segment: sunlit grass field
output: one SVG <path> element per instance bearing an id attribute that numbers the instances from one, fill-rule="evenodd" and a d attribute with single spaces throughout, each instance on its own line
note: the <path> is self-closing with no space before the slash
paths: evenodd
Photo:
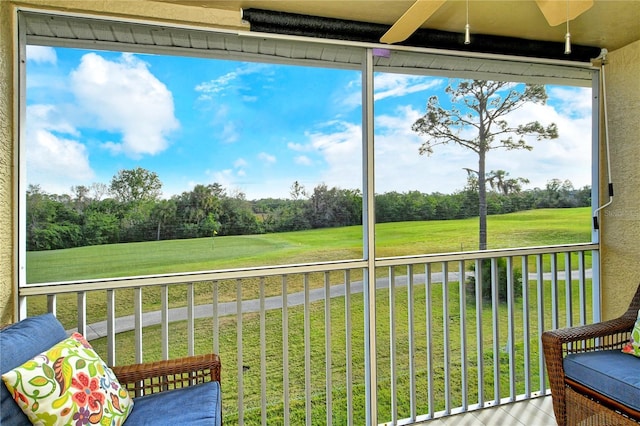
<path id="1" fill-rule="evenodd" d="M 27 253 L 27 283 L 53 282 L 196 271 L 362 258 L 362 226 L 353 226 L 283 233 L 105 245 Z M 572 209 L 542 209 L 488 217 L 488 249 L 588 242 L 591 238 L 591 215 L 589 207 Z M 376 257 L 478 250 L 478 219 L 472 218 L 461 220 L 386 223 L 376 225 Z"/>
<path id="2" fill-rule="evenodd" d="M 397 372 L 398 412 L 401 418 L 409 415 L 409 313 L 413 315 L 414 362 L 418 395 L 418 413 L 429 412 L 427 354 L 431 350 L 434 410 L 444 410 L 445 393 L 444 354 L 448 349 L 450 360 L 449 390 L 452 406 L 458 406 L 462 399 L 461 325 L 466 325 L 468 403 L 478 403 L 478 388 L 484 391 L 484 401 L 493 400 L 494 338 L 491 325 L 495 315 L 489 302 L 482 303 L 482 354 L 484 374 L 478 378 L 477 308 L 473 297 L 467 294 L 465 314 L 461 316 L 460 283 L 451 283 L 446 298 L 441 284 L 433 285 L 429 296 L 424 285 L 417 284 L 411 312 L 406 287 L 396 288 L 391 312 L 388 288 L 377 292 L 377 364 L 379 421 L 389 421 L 391 411 L 391 373 L 393 364 Z M 347 259 L 362 258 L 362 227 L 350 227 L 278 234 L 113 245 L 28 254 L 28 282 L 70 281 L 97 277 L 115 277 Z M 364 418 L 364 300 L 362 294 L 353 294 L 347 311 L 345 297 L 331 298 L 327 309 L 324 301 L 311 303 L 309 312 L 312 410 L 313 424 L 326 424 L 326 341 L 330 340 L 332 417 L 333 424 L 345 424 L 347 413 L 347 332 L 352 350 L 350 363 L 353 388 L 353 414 L 356 419 Z M 287 323 L 288 335 L 283 336 L 283 315 L 281 310 L 266 311 L 264 320 L 265 368 L 267 375 L 267 424 L 283 424 L 283 397 L 285 371 L 288 375 L 291 424 L 303 424 L 305 415 L 305 314 L 302 306 L 288 307 Z M 261 331 L 259 313 L 242 314 L 242 323 L 238 324 L 235 316 L 220 318 L 218 339 L 223 368 L 223 404 L 225 423 L 238 423 L 238 376 L 242 376 L 244 424 L 260 425 Z M 591 241 L 590 209 L 539 210 L 489 217 L 489 248 L 526 247 Z M 477 219 L 462 220 L 379 224 L 376 228 L 376 255 L 380 257 L 477 250 Z M 516 383 L 518 395 L 525 391 L 524 311 L 530 312 L 531 384 L 533 391 L 540 387 L 538 362 L 538 325 L 542 319 L 545 329 L 551 326 L 551 299 L 544 299 L 544 317 L 537 318 L 536 282 L 529 282 L 530 300 L 527 310 L 519 297 L 514 307 Z M 509 376 L 507 328 L 508 309 L 502 304 L 497 308 L 500 384 L 502 398 L 509 394 Z M 195 304 L 211 303 L 214 284 L 221 301 L 234 301 L 237 295 L 237 282 L 231 281 L 194 283 Z M 206 318 L 195 320 L 195 353 L 205 353 L 213 350 L 213 320 Z M 170 358 L 187 354 L 187 324 L 183 320 L 169 325 Z M 161 359 L 161 326 L 147 326 L 143 330 L 144 360 Z M 57 304 L 57 314 L 66 327 L 75 327 L 77 302 L 75 295 L 60 295 Z M 117 364 L 134 363 L 134 333 L 125 331 L 116 337 Z M 106 319 L 105 291 L 87 292 L 88 323 Z M 121 316 L 133 313 L 133 289 L 116 291 L 116 315 Z M 161 306 L 160 289 L 150 288 L 143 291 L 143 311 L 159 310 Z M 170 307 L 186 306 L 187 285 L 178 284 L 169 288 Z M 243 280 L 241 292 L 242 299 L 258 298 L 259 280 Z M 265 279 L 265 295 L 280 295 L 283 289 L 281 278 Z M 47 311 L 47 297 L 32 297 L 28 303 L 30 314 Z M 303 276 L 288 276 L 288 293 L 303 289 Z M 238 327 L 242 332 L 242 364 L 247 369 L 238 374 Z M 311 274 L 309 281 L 311 288 L 323 286 L 323 274 Z M 107 352 L 105 338 L 90 342 L 104 356 Z M 344 282 L 340 272 L 330 276 L 332 283 Z M 289 364 L 282 366 L 285 337 Z M 573 282 L 574 306 L 578 301 L 577 283 Z M 330 331 L 325 328 L 325 314 L 331 315 Z M 450 305 L 446 322 L 443 307 L 444 299 Z M 562 290 L 557 303 L 562 308 L 566 304 Z M 390 327 L 390 312 L 395 314 L 395 330 Z M 444 339 L 445 322 L 449 324 L 449 340 Z M 550 293 L 550 283 L 544 282 L 545 295 Z M 590 300 L 590 279 L 585 297 Z M 392 363 L 391 341 L 396 347 Z M 351 280 L 362 279 L 354 271 Z M 426 318 L 427 305 L 431 311 L 431 318 Z M 432 334 L 430 343 L 426 337 L 428 329 Z M 587 268 L 592 260 L 587 252 Z M 549 270 L 548 259 L 542 267 Z"/>

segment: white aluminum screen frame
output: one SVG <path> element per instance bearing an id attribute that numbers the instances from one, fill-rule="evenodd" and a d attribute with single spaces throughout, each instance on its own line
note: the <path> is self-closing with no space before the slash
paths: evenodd
<path id="1" fill-rule="evenodd" d="M 369 272 L 365 288 L 367 325 L 365 346 L 369 349 L 365 375 L 367 384 L 367 424 L 377 424 L 376 360 L 375 311 L 375 268 L 380 264 L 375 257 L 373 197 L 374 189 L 373 132 L 373 72 L 382 72 L 498 80 L 591 87 L 595 94 L 599 94 L 598 70 L 589 64 L 577 64 L 573 62 L 474 54 L 427 49 L 277 35 L 227 31 L 114 18 L 27 9 L 18 9 L 18 23 L 19 115 L 19 140 L 24 137 L 26 104 L 25 89 L 26 44 L 184 56 L 359 70 L 363 73 L 363 157 L 363 182 L 366 192 L 363 211 L 363 260 Z M 20 140 L 16 143 L 18 155 L 16 163 L 20 174 L 18 185 L 19 203 L 19 247 L 17 271 L 19 287 L 26 289 L 24 228 L 26 220 L 23 209 L 25 195 L 24 180 L 25 152 Z M 594 128 L 592 188 L 598 188 L 598 111 L 594 109 Z M 594 274 L 594 302 L 599 292 L 598 274 Z M 375 55 L 373 49 L 389 49 L 389 57 Z M 21 317 L 25 316 L 26 306 L 19 306 Z M 598 236 L 594 231 L 593 240 L 597 242 Z M 593 308 L 599 312 L 599 305 Z"/>

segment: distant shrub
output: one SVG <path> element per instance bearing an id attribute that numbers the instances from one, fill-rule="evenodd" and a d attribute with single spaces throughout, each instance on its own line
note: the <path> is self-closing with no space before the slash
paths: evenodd
<path id="1" fill-rule="evenodd" d="M 498 295 L 499 302 L 507 302 L 507 263 L 505 258 L 497 258 L 497 273 Z M 491 259 L 485 259 L 481 261 L 481 267 L 482 299 L 490 301 L 492 300 L 491 291 Z M 520 270 L 514 268 L 513 273 L 513 285 L 514 299 L 518 299 L 522 293 L 522 274 Z M 476 280 L 474 275 L 467 279 L 467 291 L 475 297 L 476 288 Z M 471 270 L 475 271 L 475 264 L 473 264 Z"/>

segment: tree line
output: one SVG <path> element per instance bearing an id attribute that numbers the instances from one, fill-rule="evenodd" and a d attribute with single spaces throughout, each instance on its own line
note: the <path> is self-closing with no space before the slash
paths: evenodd
<path id="1" fill-rule="evenodd" d="M 161 198 L 162 183 L 155 173 L 142 168 L 119 171 L 108 185 L 99 183 L 71 188 L 71 194 L 48 194 L 37 185 L 29 185 L 26 196 L 27 250 L 32 251 L 60 249 L 103 244 L 269 233 L 358 225 L 362 224 L 362 194 L 360 190 L 345 189 L 319 184 L 309 192 L 296 181 L 290 187 L 290 199 L 268 198 L 248 201 L 242 192 L 230 192 L 220 184 L 196 185 L 193 189 L 166 199 Z M 376 219 L 378 223 L 389 222 L 458 219 L 478 216 L 478 184 L 471 175 L 465 188 L 452 194 L 390 191 L 375 196 Z M 575 189 L 570 181 L 552 180 L 542 189 L 521 190 L 518 179 L 505 179 L 509 175 L 500 171 L 487 175 L 492 189 L 487 195 L 488 214 L 500 214 L 539 208 L 555 208 L 589 206 L 591 193 L 590 188 Z"/>

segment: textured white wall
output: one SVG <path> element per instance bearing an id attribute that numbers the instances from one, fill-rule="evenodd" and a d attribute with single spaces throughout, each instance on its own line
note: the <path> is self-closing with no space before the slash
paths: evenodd
<path id="1" fill-rule="evenodd" d="M 614 201 L 602 214 L 601 250 L 603 319 L 611 319 L 625 311 L 640 281 L 640 40 L 616 51 L 609 53 L 605 69 L 608 104 L 610 149 L 612 169 L 612 181 L 614 185 Z M 607 196 L 605 175 L 601 174 L 602 184 L 601 199 Z"/>
<path id="2" fill-rule="evenodd" d="M 12 322 L 13 316 L 13 256 L 14 250 L 12 229 L 14 225 L 14 220 L 12 213 L 13 204 L 12 197 L 12 166 L 13 162 L 12 139 L 12 95 L 13 91 L 12 66 L 13 57 L 12 52 L 12 19 L 11 8 L 8 3 L 0 2 L 0 154 L 0 324 Z"/>

